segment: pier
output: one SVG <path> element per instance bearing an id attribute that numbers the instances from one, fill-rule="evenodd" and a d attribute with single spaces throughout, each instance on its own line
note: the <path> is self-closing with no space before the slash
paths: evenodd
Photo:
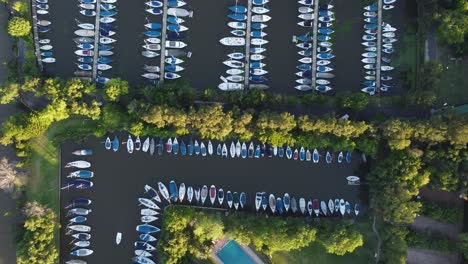
<path id="1" fill-rule="evenodd" d="M 97 63 L 99 51 L 98 47 L 99 45 L 100 33 L 99 28 L 100 30 L 100 8 L 101 10 L 100 0 L 96 0 L 96 16 L 95 23 L 94 50 L 93 59 L 92 78 L 92 82 L 95 82 L 97 77 Z"/>
<path id="2" fill-rule="evenodd" d="M 164 69 L 166 53 L 166 45 L 167 20 L 168 0 L 164 0 L 163 7 L 162 20 L 161 25 L 162 23 L 161 36 L 161 55 L 160 66 L 160 84 L 163 84 L 164 82 L 165 69 Z"/>
<path id="3" fill-rule="evenodd" d="M 315 89 L 316 83 L 317 61 L 317 37 L 318 25 L 318 21 L 319 13 L 318 15 L 319 5 L 319 0 L 314 1 L 314 8 L 313 15 L 314 13 L 313 26 L 313 39 L 312 44 L 313 42 L 312 55 L 312 68 L 311 70 L 312 74 L 311 79 L 312 83 L 311 86 L 314 90 Z"/>
<path id="4" fill-rule="evenodd" d="M 41 54 L 38 32 L 37 25 L 38 21 L 37 16 L 37 11 L 36 4 L 34 1 L 31 6 L 32 6 L 31 12 L 32 12 L 33 33 L 34 43 L 36 59 L 37 59 L 37 63 L 41 71 L 43 70 L 43 66 Z"/>
<path id="5" fill-rule="evenodd" d="M 247 3 L 247 8 L 246 35 L 246 40 L 245 61 L 245 72 L 244 89 L 248 88 L 249 86 L 249 78 L 250 74 L 249 70 L 250 64 L 250 50 L 251 28 L 251 24 L 252 10 L 251 12 L 252 6 L 252 0 L 248 0 Z"/>
<path id="6" fill-rule="evenodd" d="M 377 42 L 377 47 L 376 68 L 376 84 L 375 82 L 376 93 L 380 93 L 381 77 L 381 59 L 382 39 L 382 15 L 383 5 L 382 0 L 378 0 L 378 20 L 377 25 L 378 23 Z"/>

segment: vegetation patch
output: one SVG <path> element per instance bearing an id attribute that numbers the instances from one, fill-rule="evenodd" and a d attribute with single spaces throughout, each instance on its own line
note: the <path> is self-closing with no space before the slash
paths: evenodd
<path id="1" fill-rule="evenodd" d="M 459 206 L 451 204 L 445 203 L 439 203 L 425 200 L 421 200 L 422 205 L 420 214 L 426 216 L 435 220 L 443 223 L 454 224 L 460 224 L 463 220 L 463 209 Z"/>
<path id="2" fill-rule="evenodd" d="M 413 231 L 409 231 L 406 237 L 407 243 L 408 243 L 408 247 L 422 249 L 436 250 L 439 251 L 452 252 L 456 251 L 457 247 L 456 243 L 450 239 L 444 238 L 437 236 L 432 236 L 424 233 Z"/>

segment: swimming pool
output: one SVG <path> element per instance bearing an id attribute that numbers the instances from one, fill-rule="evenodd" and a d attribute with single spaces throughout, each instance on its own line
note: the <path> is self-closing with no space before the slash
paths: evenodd
<path id="1" fill-rule="evenodd" d="M 235 241 L 231 240 L 217 253 L 217 256 L 226 264 L 256 264 Z"/>

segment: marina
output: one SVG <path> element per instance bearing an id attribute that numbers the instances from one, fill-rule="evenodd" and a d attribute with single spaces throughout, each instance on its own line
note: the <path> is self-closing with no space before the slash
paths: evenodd
<path id="1" fill-rule="evenodd" d="M 128 81 L 134 86 L 154 85 L 165 79 L 178 79 L 180 75 L 198 90 L 219 87 L 221 75 L 227 82 L 236 84 L 223 86 L 243 88 L 247 85 L 274 92 L 290 94 L 304 94 L 304 91 L 297 91 L 296 86 L 319 86 L 319 89 L 331 90 L 331 94 L 341 91 L 359 91 L 362 87 L 362 71 L 347 65 L 354 64 L 359 65 L 362 48 L 359 44 L 362 40 L 356 36 L 357 32 L 363 32 L 362 26 L 359 22 L 364 5 L 358 5 L 344 1 L 314 1 L 313 5 L 307 5 L 313 1 L 293 5 L 283 2 L 272 2 L 255 4 L 251 1 L 242 0 L 236 3 L 240 7 L 246 7 L 239 14 L 229 9 L 237 2 L 208 0 L 203 2 L 184 2 L 183 6 L 178 7 L 167 6 L 170 1 L 165 2 L 158 8 L 149 6 L 143 3 L 137 6 L 128 1 L 119 1 L 112 4 L 104 3 L 109 10 L 100 9 L 103 4 L 96 4 L 96 16 L 89 16 L 95 26 L 102 21 L 118 21 L 104 24 L 117 26 L 108 33 L 116 35 L 100 37 L 105 43 L 115 40 L 111 49 L 100 51 L 94 37 L 92 57 L 80 59 L 80 64 L 85 64 L 92 59 L 91 67 L 84 65 L 76 69 L 75 48 L 70 40 L 76 37 L 72 33 L 77 30 L 76 18 L 86 24 L 87 14 L 92 15 L 93 10 L 84 8 L 91 4 L 81 4 L 79 9 L 70 8 L 63 2 L 50 3 L 48 18 L 52 26 L 57 23 L 73 31 L 55 30 L 46 33 L 55 49 L 41 52 L 44 56 L 54 55 L 53 59 L 46 59 L 45 73 L 65 78 L 72 77 L 78 69 L 82 77 L 94 79 L 93 75 L 89 76 L 86 71 L 96 74 L 100 83 L 111 77 L 119 77 Z M 245 52 L 242 73 L 236 70 L 234 76 L 226 75 L 226 68 L 220 67 L 231 52 Z M 224 46 L 218 42 L 228 36 L 245 38 L 245 50 Z M 300 51 L 293 39 L 304 35 L 312 37 L 316 41 L 311 41 L 312 46 L 303 50 L 304 57 L 293 56 Z M 159 24 L 162 28 L 145 30 L 157 32 L 159 36 L 144 36 L 142 26 L 149 23 Z M 234 21 L 246 24 L 245 29 L 235 30 L 225 24 Z M 398 21 L 389 21 L 395 29 L 403 22 L 401 16 L 394 16 Z M 116 63 L 98 61 L 100 54 L 104 54 Z M 174 57 L 181 60 L 183 64 L 173 64 L 165 59 Z M 300 77 L 297 65 L 310 65 L 310 74 L 304 66 Z M 93 35 L 102 34 L 102 28 L 98 24 Z M 321 41 L 333 43 L 333 47 L 318 45 Z M 147 47 L 146 54 L 152 57 L 143 57 L 141 46 Z M 259 53 L 250 54 L 251 47 L 258 48 Z M 395 12 L 400 6 L 398 1 L 394 9 L 384 12 Z M 321 8 L 327 5 L 334 5 L 333 9 L 326 10 Z M 181 16 L 170 16 L 178 8 Z M 306 24 L 310 22 L 311 27 L 301 27 L 298 23 Z M 116 13 L 114 6 L 126 11 Z M 393 43 L 381 43 L 383 49 Z M 385 84 L 381 86 L 397 86 L 397 84 Z M 211 12 L 214 8 L 224 12 Z M 147 43 L 144 41 L 157 41 L 158 43 Z M 381 74 L 388 80 L 387 74 Z M 333 60 L 330 64 L 326 60 Z M 170 43 L 171 48 L 166 47 Z M 321 77 L 317 78 L 317 72 Z"/>
<path id="2" fill-rule="evenodd" d="M 65 143 L 62 147 L 62 160 L 73 167 L 62 169 L 61 185 L 65 186 L 71 183 L 75 186 L 61 191 L 61 224 L 66 227 L 68 219 L 73 219 L 72 230 L 90 230 L 90 246 L 85 248 L 93 251 L 81 252 L 89 255 L 83 258 L 90 262 L 110 261 L 114 263 L 127 263 L 134 255 L 134 251 L 148 246 L 133 243 L 140 237 L 135 229 L 146 232 L 157 238 L 161 228 L 160 215 L 170 199 L 173 205 L 192 205 L 198 208 L 229 209 L 230 213 L 237 211 L 255 213 L 272 214 L 271 204 L 266 210 L 258 207 L 258 192 L 265 192 L 265 197 L 274 196 L 275 215 L 285 215 L 315 219 L 319 221 L 321 217 L 329 217 L 327 213 L 311 211 L 301 212 L 300 196 L 312 204 L 315 199 L 329 203 L 329 199 L 343 199 L 352 205 L 361 200 L 359 185 L 349 185 L 347 177 L 356 173 L 362 160 L 357 152 L 349 155 L 349 164 L 343 159 L 339 160 L 339 155 L 323 150 L 316 151 L 323 156 L 307 154 L 303 149 L 298 150 L 285 148 L 276 152 L 260 146 L 255 151 L 247 145 L 229 141 L 225 149 L 218 149 L 218 142 L 193 140 L 191 145 L 189 138 L 173 138 L 168 146 L 169 140 L 163 139 L 164 149 L 159 147 L 159 139 L 152 139 L 130 137 L 126 134 L 119 134 L 116 141 L 114 135 L 109 135 L 109 140 L 98 138 L 91 138 L 82 144 Z M 74 245 L 78 240 L 69 240 L 70 228 L 62 228 L 61 235 L 67 242 L 61 245 L 61 263 L 70 259 L 69 253 L 77 250 Z M 92 185 L 85 188 L 73 188 L 77 186 L 84 186 L 84 179 L 78 182 L 72 178 L 66 178 L 70 173 L 82 169 L 80 174 L 87 178 L 90 174 L 86 170 L 93 172 Z M 124 211 L 126 216 L 109 222 L 106 217 Z M 70 154 L 78 149 L 88 149 L 93 151 L 91 155 Z M 356 215 L 350 213 L 344 216 L 351 219 Z M 73 209 L 75 216 L 66 216 Z M 332 215 L 341 219 L 341 212 Z M 114 242 L 120 232 L 119 243 Z M 88 152 L 74 152 L 78 153 L 91 154 Z M 296 213 L 291 212 L 295 206 Z M 231 200 L 232 208 L 228 207 Z M 293 176 L 288 171 L 294 171 Z M 115 252 L 111 255 L 105 253 Z"/>

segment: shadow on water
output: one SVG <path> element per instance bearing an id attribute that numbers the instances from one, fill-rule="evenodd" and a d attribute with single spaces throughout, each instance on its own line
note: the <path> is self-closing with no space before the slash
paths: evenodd
<path id="1" fill-rule="evenodd" d="M 62 166 L 68 161 L 80 159 L 70 154 L 73 150 L 80 148 L 91 148 L 94 152 L 92 156 L 82 158 L 91 162 L 94 173 L 94 187 L 89 190 L 65 190 L 61 192 L 62 226 L 66 226 L 66 210 L 63 209 L 71 199 L 79 197 L 89 197 L 93 202 L 91 206 L 93 211 L 88 217 L 88 223 L 92 228 L 92 249 L 96 252 L 88 258 L 90 263 L 127 263 L 133 254 L 133 244 L 137 239 L 135 227 L 139 222 L 139 209 L 136 198 L 145 196 L 143 188 L 146 183 L 156 187 L 159 180 L 167 185 L 172 178 L 179 184 L 183 182 L 188 186 L 200 187 L 213 184 L 218 188 L 247 193 L 247 205 L 245 210 L 255 211 L 254 199 L 256 191 L 265 191 L 281 197 L 287 191 L 292 197 L 312 199 L 344 198 L 353 204 L 358 200 L 359 186 L 348 186 L 345 176 L 354 175 L 360 164 L 359 154 L 354 154 L 352 164 L 326 164 L 322 161 L 318 164 L 275 158 L 247 159 L 225 159 L 218 157 L 185 156 L 168 154 L 161 156 L 151 156 L 147 153 L 139 152 L 130 155 L 126 151 L 126 146 L 122 145 L 117 153 L 104 150 L 103 139 L 91 138 L 79 145 L 69 142 L 62 145 Z M 61 260 L 68 260 L 70 237 L 64 235 L 64 230 L 61 230 Z M 116 232 L 123 232 L 122 243 L 118 246 L 114 245 Z M 63 186 L 67 180 L 65 177 L 72 169 L 62 169 L 62 180 Z"/>

